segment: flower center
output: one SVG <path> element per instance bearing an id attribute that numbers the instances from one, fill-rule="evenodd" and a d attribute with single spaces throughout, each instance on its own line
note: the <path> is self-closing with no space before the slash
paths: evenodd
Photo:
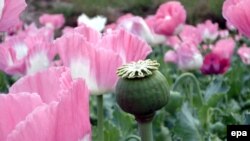
<path id="1" fill-rule="evenodd" d="M 117 75 L 123 78 L 133 79 L 134 78 L 142 78 L 153 74 L 153 71 L 158 70 L 158 68 L 160 65 L 157 61 L 153 61 L 149 59 L 147 60 L 140 60 L 137 62 L 132 62 L 128 64 L 126 64 L 117 69 Z"/>

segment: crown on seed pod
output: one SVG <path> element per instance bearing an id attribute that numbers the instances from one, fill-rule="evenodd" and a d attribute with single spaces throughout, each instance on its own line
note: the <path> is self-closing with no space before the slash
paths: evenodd
<path id="1" fill-rule="evenodd" d="M 127 64 L 123 65 L 122 67 L 118 68 L 117 73 L 117 75 L 123 78 L 133 79 L 134 78 L 142 78 L 153 74 L 152 71 L 157 70 L 159 70 L 158 69 L 160 65 L 157 61 L 153 61 L 149 59 L 148 59 L 144 61 L 142 60 L 137 61 L 139 62 L 134 62 Z"/>
<path id="2" fill-rule="evenodd" d="M 158 69 L 160 65 L 157 61 L 153 61 L 149 59 L 147 60 L 141 60 L 137 62 L 133 62 L 122 66 L 117 70 L 117 74 L 120 78 L 117 83 L 116 88 L 116 99 L 119 106 L 125 111 L 134 115 L 138 121 L 142 122 L 147 121 L 152 119 L 155 112 L 167 104 L 169 97 L 169 87 L 166 78 L 162 75 Z"/>

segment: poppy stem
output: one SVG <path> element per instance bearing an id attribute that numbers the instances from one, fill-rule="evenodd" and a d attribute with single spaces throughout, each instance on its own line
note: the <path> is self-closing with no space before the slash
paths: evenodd
<path id="1" fill-rule="evenodd" d="M 198 80 L 197 79 L 192 73 L 184 73 L 180 76 L 179 76 L 173 85 L 172 89 L 173 91 L 178 91 L 177 88 L 178 90 L 178 86 L 186 79 L 189 78 L 193 81 L 191 83 L 195 84 L 194 85 L 194 87 L 197 92 L 200 104 L 199 102 L 199 104 L 203 105 L 204 103 L 203 97 L 201 91 Z M 193 104 L 192 95 L 191 97 L 189 92 L 188 94 L 191 99 L 190 100 L 191 104 Z"/>
<path id="2" fill-rule="evenodd" d="M 98 115 L 97 123 L 98 137 L 98 141 L 104 141 L 104 137 L 103 126 L 103 95 L 98 95 L 97 98 L 97 117 Z"/>
<path id="3" fill-rule="evenodd" d="M 141 141 L 153 141 L 152 125 L 152 121 L 148 121 L 150 122 L 141 122 L 143 123 L 139 122 L 138 122 L 140 137 L 141 135 Z"/>

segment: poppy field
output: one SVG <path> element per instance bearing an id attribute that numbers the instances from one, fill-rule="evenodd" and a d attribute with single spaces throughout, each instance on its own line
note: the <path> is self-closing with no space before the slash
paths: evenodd
<path id="1" fill-rule="evenodd" d="M 28 17 L 30 10 L 30 0 L 0 0 L 0 137 L 0 141 L 224 141 L 229 140 L 228 133 L 236 139 L 248 136 L 247 131 L 243 132 L 237 131 L 229 132 L 228 126 L 250 124 L 250 14 L 249 6 L 250 0 L 224 0 L 220 6 L 216 5 L 212 6 L 220 9 L 220 20 L 205 18 L 201 20 L 190 21 L 195 14 L 189 15 L 187 4 L 181 1 L 172 0 L 159 3 L 155 9 L 143 10 L 122 11 L 116 18 L 111 16 L 106 17 L 100 13 L 90 16 L 85 13 L 70 17 L 68 11 L 64 9 L 64 12 L 40 12 L 35 19 Z M 90 9 L 94 10 L 90 2 L 88 2 Z M 58 5 L 64 2 L 57 0 Z M 105 5 L 104 1 L 99 2 Z"/>

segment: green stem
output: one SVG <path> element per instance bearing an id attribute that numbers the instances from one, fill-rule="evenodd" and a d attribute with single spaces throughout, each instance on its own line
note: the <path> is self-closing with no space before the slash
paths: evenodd
<path id="1" fill-rule="evenodd" d="M 124 141 L 141 141 L 141 140 L 138 136 L 134 135 L 131 135 L 127 137 Z"/>
<path id="2" fill-rule="evenodd" d="M 97 123 L 98 137 L 98 141 L 104 141 L 104 137 L 103 126 L 103 95 L 98 95 L 97 98 L 97 114 L 98 118 Z"/>
<path id="3" fill-rule="evenodd" d="M 146 122 L 142 123 L 138 122 L 139 130 L 141 138 L 141 141 L 153 141 L 152 125 L 152 121 L 148 121 L 150 122 Z"/>
<path id="4" fill-rule="evenodd" d="M 181 81 L 183 81 L 188 78 L 190 78 L 192 81 L 194 85 L 200 100 L 200 101 L 203 106 L 204 102 L 203 98 L 201 92 L 201 91 L 198 80 L 197 79 L 192 73 L 183 73 L 182 75 L 178 77 L 174 84 L 172 88 L 173 91 L 177 91 L 178 86 L 183 82 Z M 193 97 L 189 95 L 191 94 L 190 93 L 188 93 L 189 96 L 187 97 Z M 190 101 L 192 102 L 192 100 Z M 192 104 L 194 103 L 190 103 Z"/>

